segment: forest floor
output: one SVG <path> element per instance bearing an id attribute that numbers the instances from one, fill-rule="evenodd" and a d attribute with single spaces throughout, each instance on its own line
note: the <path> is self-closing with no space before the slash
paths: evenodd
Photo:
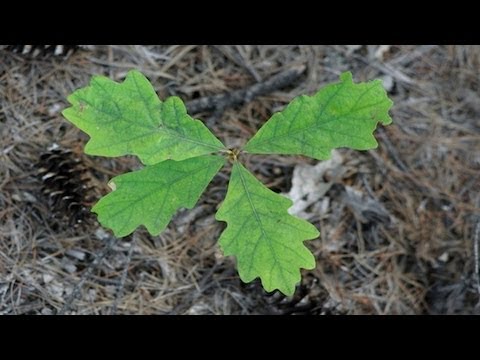
<path id="1" fill-rule="evenodd" d="M 36 59 L 0 49 L 0 314 L 398 314 L 480 314 L 480 285 L 478 277 L 478 249 L 480 238 L 480 46 L 342 46 L 96 46 L 79 50 L 67 58 L 49 56 Z M 290 193 L 293 183 L 311 181 L 299 214 L 317 226 L 322 236 L 306 243 L 316 256 L 317 268 L 303 272 L 302 282 L 293 298 L 263 292 L 258 280 L 244 285 L 238 278 L 233 257 L 223 257 L 216 243 L 226 224 L 214 220 L 215 211 L 226 193 L 227 169 L 216 177 L 193 210 L 181 210 L 162 234 L 152 237 L 142 228 L 126 239 L 116 239 L 100 227 L 93 216 L 65 203 L 54 206 L 48 203 L 48 183 L 43 182 L 39 168 L 46 165 L 39 158 L 55 143 L 63 150 L 62 159 L 84 170 L 73 171 L 71 182 L 61 190 L 68 194 L 79 192 L 87 207 L 109 191 L 106 185 L 111 177 L 139 167 L 135 157 L 107 158 L 87 156 L 81 152 L 88 137 L 64 119 L 60 113 L 68 104 L 65 98 L 76 89 L 87 85 L 92 75 L 102 74 L 121 82 L 130 68 L 139 69 L 150 79 L 161 99 L 176 94 L 186 101 L 241 89 L 303 64 L 307 69 L 295 83 L 223 112 L 196 113 L 227 146 L 241 145 L 275 112 L 280 110 L 298 94 L 313 94 L 324 85 L 336 81 L 343 71 L 352 71 L 355 82 L 381 78 L 394 104 L 391 113 L 393 124 L 376 132 L 379 148 L 371 151 L 336 150 L 332 160 L 323 163 L 298 156 L 266 156 L 246 157 L 247 167 L 275 192 Z"/>

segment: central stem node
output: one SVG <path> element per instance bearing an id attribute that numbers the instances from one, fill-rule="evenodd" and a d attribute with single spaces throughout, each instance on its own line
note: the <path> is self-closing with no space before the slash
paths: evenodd
<path id="1" fill-rule="evenodd" d="M 239 155 L 241 151 L 239 150 L 241 149 L 228 149 L 227 154 L 228 159 L 232 162 L 238 161 L 237 160 Z"/>

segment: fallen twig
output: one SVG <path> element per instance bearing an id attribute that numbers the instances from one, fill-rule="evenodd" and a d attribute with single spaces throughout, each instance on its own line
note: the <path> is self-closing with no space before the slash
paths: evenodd
<path id="1" fill-rule="evenodd" d="M 72 292 L 61 309 L 57 314 L 62 315 L 71 309 L 72 303 L 77 297 L 79 293 L 85 282 L 105 257 L 111 250 L 116 243 L 118 239 L 112 236 L 107 238 L 107 243 L 103 250 L 98 254 L 83 273 L 79 281 L 75 286 Z"/>
<path id="2" fill-rule="evenodd" d="M 278 74 L 277 74 L 263 82 L 257 83 L 247 88 L 238 90 L 228 93 L 214 95 L 193 100 L 186 103 L 186 106 L 190 114 L 195 114 L 207 110 L 214 110 L 215 114 L 222 113 L 226 108 L 248 102 L 259 96 L 264 95 L 288 85 L 292 83 L 298 79 L 306 69 L 306 65 L 298 65 Z"/>
<path id="3" fill-rule="evenodd" d="M 400 170 L 404 172 L 408 172 L 409 170 L 407 165 L 401 160 L 398 152 L 394 145 L 391 143 L 388 137 L 384 128 L 379 128 L 378 130 L 377 128 L 378 134 L 378 136 L 381 137 L 382 141 L 386 146 L 389 153 L 394 161 L 396 165 Z"/>
<path id="4" fill-rule="evenodd" d="M 136 237 L 137 236 L 133 235 L 127 255 L 126 263 L 121 276 L 120 283 L 117 289 L 117 293 L 111 309 L 110 314 L 115 315 L 117 311 L 118 305 L 118 304 L 123 296 L 124 290 L 125 285 L 130 265 L 134 247 L 135 247 L 136 241 Z"/>

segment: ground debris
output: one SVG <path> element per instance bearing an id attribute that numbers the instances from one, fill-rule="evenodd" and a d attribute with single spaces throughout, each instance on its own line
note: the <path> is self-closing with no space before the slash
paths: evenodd
<path id="1" fill-rule="evenodd" d="M 76 314 L 479 314 L 478 259 L 474 245 L 479 213 L 478 195 L 480 187 L 480 110 L 478 98 L 480 62 L 480 46 L 349 45 L 345 46 L 251 45 L 226 46 L 192 45 L 98 45 L 63 58 L 49 56 L 35 58 L 0 49 L 0 258 L 0 314 Z M 77 88 L 87 85 L 92 75 L 103 74 L 120 81 L 133 66 L 147 75 L 162 99 L 175 94 L 187 102 L 229 94 L 304 65 L 302 80 L 228 108 L 208 126 L 229 147 L 241 147 L 275 111 L 280 111 L 299 94 L 313 94 L 323 85 L 337 81 L 340 73 L 350 70 L 357 82 L 381 77 L 395 104 L 391 112 L 394 124 L 376 131 L 379 147 L 369 152 L 338 149 L 328 161 L 319 162 L 296 156 L 245 156 L 248 168 L 275 192 L 286 194 L 295 202 L 291 212 L 312 221 L 322 234 L 319 239 L 305 242 L 317 258 L 317 268 L 304 272 L 294 298 L 265 293 L 257 281 L 244 285 L 237 276 L 234 259 L 223 257 L 216 242 L 225 225 L 214 220 L 215 211 L 225 195 L 228 167 L 213 180 L 193 211 L 181 211 L 162 234 L 154 237 L 139 228 L 134 245 L 132 238 L 114 239 L 108 230 L 100 228 L 94 217 L 83 228 L 72 226 L 62 220 L 55 227 L 47 200 L 40 196 L 43 187 L 38 177 L 38 156 L 53 143 L 80 155 L 88 137 L 62 118 L 61 111 L 67 104 L 66 97 Z M 106 185 L 112 177 L 141 167 L 136 157 L 109 158 L 84 156 L 81 161 L 91 173 L 91 186 L 96 198 L 111 191 Z M 214 110 L 204 109 L 195 117 L 204 120 L 214 117 Z M 94 199 L 84 203 L 88 211 Z"/>

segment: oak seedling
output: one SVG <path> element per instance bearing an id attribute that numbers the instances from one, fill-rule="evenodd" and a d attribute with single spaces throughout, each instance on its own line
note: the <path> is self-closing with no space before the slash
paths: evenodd
<path id="1" fill-rule="evenodd" d="M 200 121 L 189 116 L 181 99 L 173 96 L 161 101 L 148 80 L 139 71 L 131 70 L 123 83 L 117 83 L 102 76 L 94 76 L 89 86 L 77 90 L 67 98 L 72 106 L 62 111 L 65 117 L 91 137 L 85 147 L 85 154 L 112 157 L 135 154 L 144 165 L 143 169 L 114 177 L 109 183 L 113 191 L 101 198 L 92 209 L 103 226 L 110 228 L 117 237 L 127 236 L 142 224 L 153 235 L 158 235 L 166 228 L 172 217 L 179 208 L 193 208 L 208 184 L 228 160 L 233 164 L 226 196 L 216 215 L 216 219 L 228 223 L 218 242 L 226 256 L 235 255 L 240 278 L 247 283 L 259 277 L 265 290 L 270 291 L 277 289 L 286 295 L 292 295 L 301 278 L 300 269 L 314 269 L 315 258 L 303 241 L 318 238 L 319 233 L 315 226 L 304 220 L 289 214 L 287 210 L 293 205 L 291 200 L 268 189 L 238 160 L 241 153 L 262 154 L 304 155 L 319 160 L 329 159 L 332 149 L 343 147 L 359 150 L 373 149 L 378 145 L 373 133 L 378 124 L 387 125 L 393 122 L 388 113 L 393 103 L 388 97 L 380 80 L 354 84 L 351 72 L 342 73 L 339 82 L 326 86 L 312 96 L 302 95 L 292 100 L 284 110 L 273 115 L 241 149 L 229 149 Z"/>

